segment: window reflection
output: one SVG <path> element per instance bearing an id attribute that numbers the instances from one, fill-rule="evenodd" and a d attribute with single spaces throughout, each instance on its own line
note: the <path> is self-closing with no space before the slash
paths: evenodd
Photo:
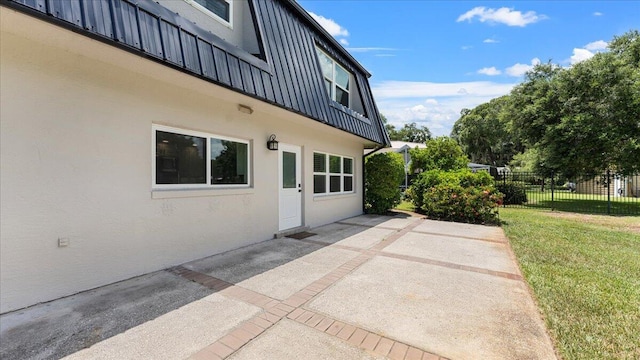
<path id="1" fill-rule="evenodd" d="M 206 138 L 171 133 L 160 131 L 156 131 L 156 184 L 202 184 L 206 183 Z"/>

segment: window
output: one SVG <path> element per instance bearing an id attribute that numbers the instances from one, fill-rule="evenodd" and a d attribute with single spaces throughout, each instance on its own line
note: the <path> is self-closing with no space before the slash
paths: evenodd
<path id="1" fill-rule="evenodd" d="M 331 99 L 347 107 L 350 107 L 350 86 L 349 86 L 351 74 L 341 66 L 332 58 L 320 49 L 316 48 L 327 91 Z"/>
<path id="2" fill-rule="evenodd" d="M 232 7 L 232 0 L 184 0 L 189 4 L 217 20 L 221 21 L 227 25 L 231 25 Z"/>
<path id="3" fill-rule="evenodd" d="M 314 194 L 330 194 L 349 193 L 353 192 L 353 159 L 337 155 L 327 154 L 318 152 L 314 152 Z"/>
<path id="4" fill-rule="evenodd" d="M 209 134 L 159 126 L 154 126 L 153 133 L 155 146 L 154 179 L 153 185 L 157 188 L 204 187 L 220 187 L 249 186 L 250 154 L 250 145 L 248 141 Z"/>

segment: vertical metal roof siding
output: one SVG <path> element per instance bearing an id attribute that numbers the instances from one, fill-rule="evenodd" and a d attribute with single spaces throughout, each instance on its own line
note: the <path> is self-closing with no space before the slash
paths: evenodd
<path id="1" fill-rule="evenodd" d="M 385 144 L 390 141 L 382 125 L 367 79 L 367 75 L 360 66 L 344 56 L 317 26 L 305 19 L 299 7 L 287 0 L 249 0 L 256 13 L 256 26 L 264 42 L 265 62 L 229 44 L 150 0 L 106 0 L 102 1 L 84 0 L 0 0 L 2 3 L 100 40 L 165 64 L 256 98 L 272 103 L 375 142 Z M 351 110 L 331 101 L 327 93 L 315 50 L 316 44 L 321 47 L 354 75 L 357 86 L 350 91 L 359 91 L 367 118 L 361 116 Z"/>

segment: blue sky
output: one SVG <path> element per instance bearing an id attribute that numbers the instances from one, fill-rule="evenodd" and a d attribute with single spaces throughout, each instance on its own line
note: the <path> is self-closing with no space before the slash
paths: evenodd
<path id="1" fill-rule="evenodd" d="M 299 0 L 298 2 L 372 74 L 370 82 L 380 111 L 398 128 L 409 121 L 428 126 L 434 135 L 448 135 L 462 108 L 472 108 L 491 99 L 508 93 L 512 87 L 522 81 L 524 72 L 536 63 L 550 61 L 565 66 L 584 60 L 599 51 L 606 51 L 606 42 L 632 29 L 640 29 L 640 1 L 513 1 L 509 2 L 366 0 Z"/>

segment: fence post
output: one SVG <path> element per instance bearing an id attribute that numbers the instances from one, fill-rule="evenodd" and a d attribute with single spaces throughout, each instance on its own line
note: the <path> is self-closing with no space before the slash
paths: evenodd
<path id="1" fill-rule="evenodd" d="M 502 176 L 503 174 L 503 190 L 506 191 L 506 178 L 507 174 L 506 171 L 503 171 Z M 503 199 L 503 208 L 506 208 L 506 199 Z"/>
<path id="2" fill-rule="evenodd" d="M 606 170 L 607 182 L 607 214 L 609 215 L 611 214 L 611 210 L 610 185 L 610 169 L 608 169 Z"/>
<path id="3" fill-rule="evenodd" d="M 552 169 L 551 174 L 551 195 L 552 209 L 550 210 L 554 211 L 555 210 L 554 195 L 554 181 L 555 173 Z"/>

